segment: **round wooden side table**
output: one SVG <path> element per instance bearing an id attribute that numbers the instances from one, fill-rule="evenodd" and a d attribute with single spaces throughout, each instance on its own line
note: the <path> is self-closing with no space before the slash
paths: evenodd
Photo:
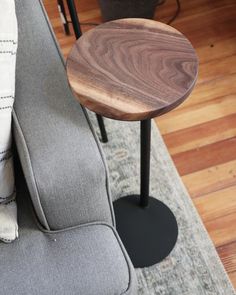
<path id="1" fill-rule="evenodd" d="M 175 108 L 188 97 L 192 90 L 196 81 L 198 70 L 198 59 L 192 46 L 185 36 L 172 27 L 155 21 L 143 19 L 122 19 L 102 24 L 84 34 L 74 45 L 67 59 L 67 73 L 69 82 L 79 101 L 82 105 L 102 116 L 118 120 L 133 121 L 141 121 L 141 174 L 140 195 L 124 196 L 114 203 L 117 230 L 135 267 L 143 267 L 152 265 L 164 259 L 172 250 L 177 240 L 178 228 L 176 220 L 170 209 L 163 203 L 154 198 L 149 196 L 150 154 L 151 128 L 151 118 L 161 115 Z"/>

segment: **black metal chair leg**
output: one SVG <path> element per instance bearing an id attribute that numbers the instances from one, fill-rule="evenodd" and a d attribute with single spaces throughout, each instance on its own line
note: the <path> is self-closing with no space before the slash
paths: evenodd
<path id="1" fill-rule="evenodd" d="M 108 142 L 108 139 L 104 123 L 103 117 L 99 115 L 96 114 L 97 119 L 100 130 L 102 142 L 104 143 Z"/>
<path id="2" fill-rule="evenodd" d="M 78 39 L 82 34 L 80 25 L 77 13 L 76 7 L 74 1 L 75 0 L 67 0 L 67 4 L 69 11 L 73 28 L 76 39 Z"/>
<path id="3" fill-rule="evenodd" d="M 67 0 L 67 3 L 71 19 L 74 31 L 77 40 L 82 34 L 81 28 L 80 26 L 79 19 L 77 14 L 76 7 L 74 1 L 75 0 Z M 97 119 L 100 130 L 102 141 L 103 143 L 108 142 L 107 134 L 106 131 L 103 118 L 99 115 L 95 115 L 97 116 Z"/>
<path id="4" fill-rule="evenodd" d="M 64 4 L 63 0 L 59 0 L 57 1 L 58 3 L 58 7 L 60 16 L 63 24 L 64 30 L 66 35 L 70 35 L 69 22 L 68 22 L 66 13 Z"/>

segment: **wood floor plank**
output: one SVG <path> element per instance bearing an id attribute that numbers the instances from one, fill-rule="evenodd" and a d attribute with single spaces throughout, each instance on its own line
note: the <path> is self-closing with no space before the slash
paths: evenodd
<path id="1" fill-rule="evenodd" d="M 236 220 L 236 214 L 229 214 L 213 220 L 205 222 L 205 225 L 208 232 L 216 247 L 223 246 L 224 244 L 228 244 L 233 242 L 236 241 L 236 226 L 235 228 Z"/>
<path id="2" fill-rule="evenodd" d="M 195 105 L 191 105 L 187 107 L 183 108 L 178 108 L 175 110 L 155 119 L 157 123 L 162 134 L 164 134 L 172 132 L 190 127 L 210 121 L 230 115 L 235 113 L 236 107 L 236 103 L 235 94 L 220 97 L 204 102 Z"/>
<path id="3" fill-rule="evenodd" d="M 204 63 L 204 66 L 200 67 L 199 71 L 198 84 L 215 79 L 220 78 L 218 77 L 223 77 L 228 74 L 232 74 L 236 73 L 236 68 L 235 68 L 230 65 L 235 64 L 236 64 L 236 55 L 232 55 L 221 59 L 215 60 L 210 61 L 206 63 Z"/>
<path id="4" fill-rule="evenodd" d="M 201 147 L 206 146 L 210 149 L 210 144 L 214 143 L 231 138 L 236 137 L 236 113 L 234 114 L 200 124 L 173 132 L 165 134 L 163 137 L 170 153 L 173 155 L 191 150 L 198 149 Z"/>
<path id="5" fill-rule="evenodd" d="M 181 1 L 181 12 L 180 17 L 176 19 L 173 25 L 179 25 L 187 21 L 190 28 L 202 28 L 201 21 L 199 25 L 199 18 L 208 24 L 205 28 L 209 26 L 212 17 L 216 14 L 218 15 L 221 11 L 226 9 L 230 7 L 236 6 L 234 0 L 220 1 L 213 1 L 195 0 L 190 1 Z M 166 21 L 170 19 L 175 12 L 176 8 L 176 0 L 170 0 L 163 5 L 157 8 L 155 15 L 155 19 L 162 21 Z M 207 15 L 211 16 L 204 20 L 204 16 L 208 16 Z M 221 20 L 219 19 L 215 19 L 215 23 Z M 198 19 L 198 25 L 196 21 L 192 19 Z M 187 29 L 185 26 L 182 30 Z"/>
<path id="6" fill-rule="evenodd" d="M 219 77 L 205 83 L 197 84 L 189 99 L 186 100 L 184 104 L 181 105 L 180 108 L 184 108 L 190 106 L 190 105 L 194 105 L 208 101 L 214 99 L 221 97 L 225 97 L 229 95 L 236 95 L 236 73 L 232 74 L 228 74 L 223 77 Z"/>
<path id="7" fill-rule="evenodd" d="M 96 9 L 98 8 L 98 4 L 97 0 L 82 0 L 78 1 L 75 1 L 79 13 L 84 12 L 86 13 L 87 11 L 92 10 L 96 8 Z"/>
<path id="8" fill-rule="evenodd" d="M 236 138 L 234 137 L 228 139 L 216 142 L 209 145 L 205 145 L 201 147 L 172 155 L 172 158 L 175 164 L 178 168 L 178 171 L 182 177 L 182 175 L 190 174 L 197 171 L 222 164 L 229 161 L 236 160 Z M 227 149 L 224 147 L 227 146 Z"/>
<path id="9" fill-rule="evenodd" d="M 234 35 L 234 37 L 226 39 L 227 40 L 221 40 L 217 42 L 214 42 L 214 44 L 208 44 L 204 46 L 200 47 L 197 48 L 197 52 L 201 65 L 210 62 L 223 59 L 224 58 L 235 55 L 236 51 L 236 38 Z"/>
<path id="10" fill-rule="evenodd" d="M 193 201 L 203 221 L 204 222 L 211 221 L 226 215 L 232 214 L 236 214 L 236 186 L 231 186 L 224 189 L 204 195 L 197 198 L 194 198 Z"/>
<path id="11" fill-rule="evenodd" d="M 93 9 L 88 10 L 90 11 L 84 11 L 83 13 L 83 11 L 79 13 L 80 21 L 83 22 L 90 21 L 92 19 L 97 18 L 101 16 L 100 9 L 97 7 Z"/>
<path id="12" fill-rule="evenodd" d="M 227 273 L 229 274 L 229 277 L 231 281 L 233 286 L 234 286 L 234 287 L 236 291 L 236 271 L 234 272 Z"/>
<path id="13" fill-rule="evenodd" d="M 220 190 L 224 189 L 230 186 L 236 185 L 236 160 L 222 164 L 199 171 L 183 176 L 182 179 L 187 188 L 190 193 L 191 197 L 194 198 L 214 192 Z"/>
<path id="14" fill-rule="evenodd" d="M 217 251 L 224 265 L 227 272 L 230 273 L 236 272 L 236 243 L 234 240 L 234 242 L 218 247 L 217 246 Z"/>
<path id="15" fill-rule="evenodd" d="M 184 17 L 178 19 L 174 24 L 175 27 L 181 31 L 188 37 L 195 47 L 205 46 L 203 44 L 213 44 L 218 41 L 224 39 L 234 37 L 235 30 L 233 26 L 233 22 L 235 21 L 235 1 L 233 4 L 225 5 L 225 7 L 222 7 L 205 11 Z M 224 13 L 227 9 L 227 19 Z"/>

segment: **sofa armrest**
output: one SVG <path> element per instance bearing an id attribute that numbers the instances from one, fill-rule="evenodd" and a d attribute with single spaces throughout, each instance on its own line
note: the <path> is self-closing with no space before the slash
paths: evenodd
<path id="1" fill-rule="evenodd" d="M 16 67 L 16 93 L 14 109 L 14 135 L 20 159 L 36 212 L 41 223 L 46 229 L 59 229 L 89 222 L 98 221 L 113 223 L 112 205 L 110 200 L 106 166 L 101 151 L 100 147 L 82 108 L 75 100 L 68 85 L 64 65 L 43 9 L 39 0 L 16 0 L 16 8 L 19 30 L 19 43 Z"/>

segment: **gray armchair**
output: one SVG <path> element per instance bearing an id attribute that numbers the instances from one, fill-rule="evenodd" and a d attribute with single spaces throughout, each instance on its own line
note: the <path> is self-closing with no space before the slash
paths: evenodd
<path id="1" fill-rule="evenodd" d="M 75 100 L 68 85 L 63 60 L 41 2 L 37 0 L 15 0 L 18 23 L 19 37 L 16 72 L 16 94 L 13 118 L 14 124 L 14 135 L 21 168 L 16 169 L 17 196 L 19 223 L 19 239 L 11 244 L 0 244 L 0 263 L 2 271 L 0 277 L 0 295 L 71 294 L 91 295 L 136 294 L 136 279 L 134 269 L 116 232 L 112 204 L 109 194 L 109 186 L 106 166 L 100 146 L 84 110 Z"/>

